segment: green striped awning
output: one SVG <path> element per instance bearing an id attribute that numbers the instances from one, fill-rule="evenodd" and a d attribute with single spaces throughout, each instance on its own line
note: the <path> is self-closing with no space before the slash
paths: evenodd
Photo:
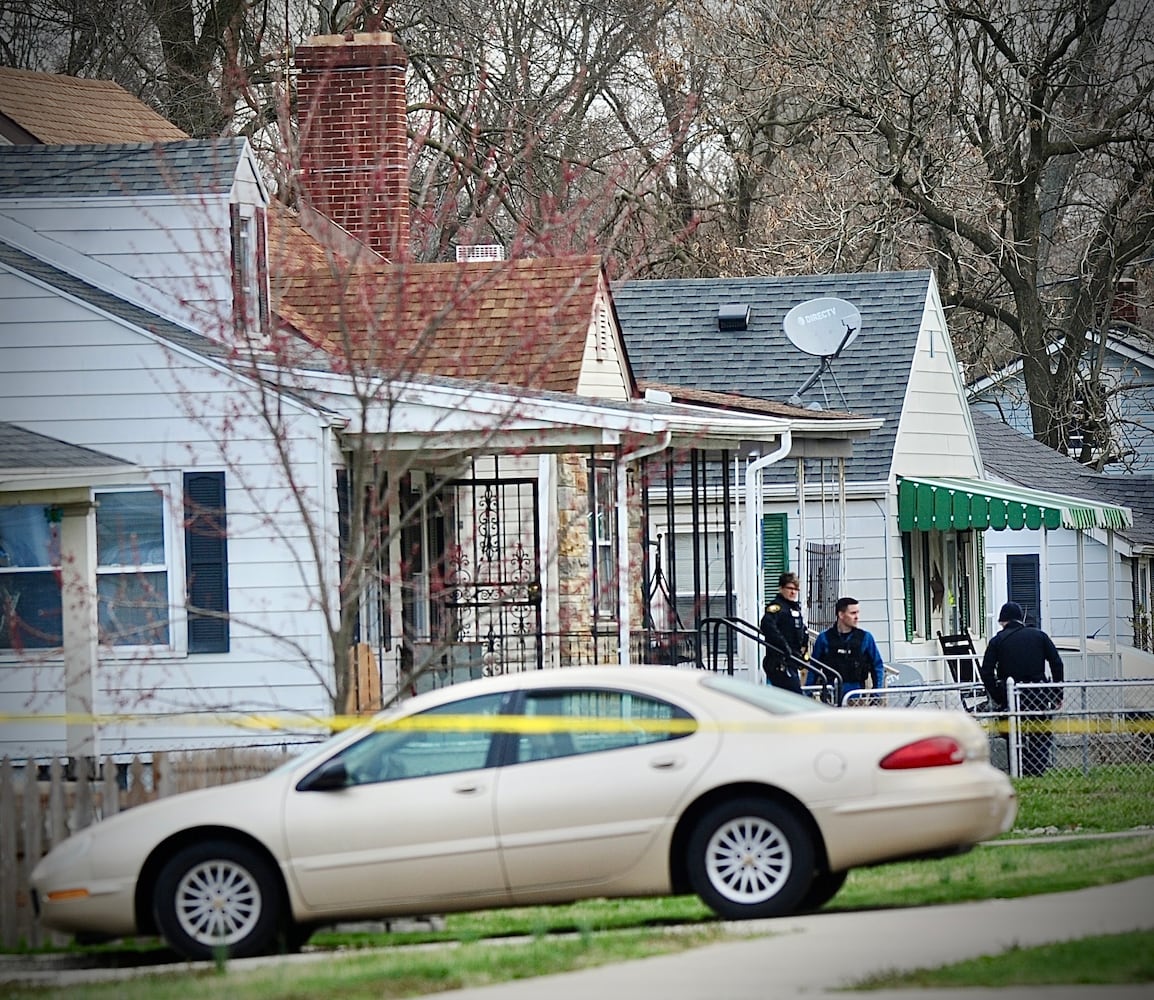
<path id="1" fill-rule="evenodd" d="M 898 485 L 899 530 L 1031 529 L 1064 527 L 1078 530 L 1094 528 L 1124 529 L 1132 524 L 1131 512 L 1127 507 L 1036 490 L 1011 484 L 970 479 L 900 477 Z"/>

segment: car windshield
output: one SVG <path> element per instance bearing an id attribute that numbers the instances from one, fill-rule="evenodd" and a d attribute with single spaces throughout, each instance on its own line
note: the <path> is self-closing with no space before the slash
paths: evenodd
<path id="1" fill-rule="evenodd" d="M 810 698 L 770 685 L 754 684 L 749 681 L 719 674 L 713 674 L 703 678 L 701 683 L 707 688 L 739 699 L 775 715 L 791 715 L 825 711 L 830 707 Z"/>

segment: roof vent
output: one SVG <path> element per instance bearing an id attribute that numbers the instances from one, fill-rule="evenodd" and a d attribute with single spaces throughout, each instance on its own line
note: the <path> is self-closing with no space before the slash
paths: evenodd
<path id="1" fill-rule="evenodd" d="M 718 307 L 717 321 L 719 331 L 733 331 L 744 330 L 748 328 L 751 312 L 750 305 L 738 303 L 723 303 Z"/>
<path id="2" fill-rule="evenodd" d="M 485 245 L 457 245 L 456 250 L 456 262 L 466 262 L 503 261 L 505 257 L 504 246 L 497 244 L 487 244 Z"/>

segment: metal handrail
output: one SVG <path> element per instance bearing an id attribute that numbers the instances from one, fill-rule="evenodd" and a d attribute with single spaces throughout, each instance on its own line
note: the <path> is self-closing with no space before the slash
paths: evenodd
<path id="1" fill-rule="evenodd" d="M 760 628 L 743 619 L 725 616 L 703 618 L 699 624 L 699 668 L 717 671 L 720 652 L 720 638 L 722 628 L 728 629 L 731 636 L 735 634 L 751 640 L 757 644 L 759 650 L 770 648 Z M 839 703 L 842 684 L 842 677 L 836 669 L 814 658 L 804 659 L 789 651 L 777 651 L 785 653 L 798 670 L 814 670 L 821 678 L 822 682 L 819 688 L 819 699 L 833 704 Z M 732 648 L 731 644 L 729 651 L 727 673 L 734 674 Z M 762 654 L 753 668 L 760 671 Z M 705 657 L 708 649 L 708 663 Z"/>

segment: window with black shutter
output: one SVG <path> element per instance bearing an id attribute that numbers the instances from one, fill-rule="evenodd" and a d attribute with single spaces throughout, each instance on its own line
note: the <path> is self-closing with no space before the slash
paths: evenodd
<path id="1" fill-rule="evenodd" d="M 1008 600 L 1018 603 L 1023 609 L 1025 623 L 1039 628 L 1043 627 L 1040 604 L 1040 558 L 1038 554 L 1007 555 L 1007 586 Z"/>
<path id="2" fill-rule="evenodd" d="M 188 612 L 188 649 L 190 653 L 227 652 L 229 648 L 227 526 L 225 502 L 225 478 L 223 472 L 200 472 L 184 474 L 184 502 L 186 569 L 186 585 Z"/>

